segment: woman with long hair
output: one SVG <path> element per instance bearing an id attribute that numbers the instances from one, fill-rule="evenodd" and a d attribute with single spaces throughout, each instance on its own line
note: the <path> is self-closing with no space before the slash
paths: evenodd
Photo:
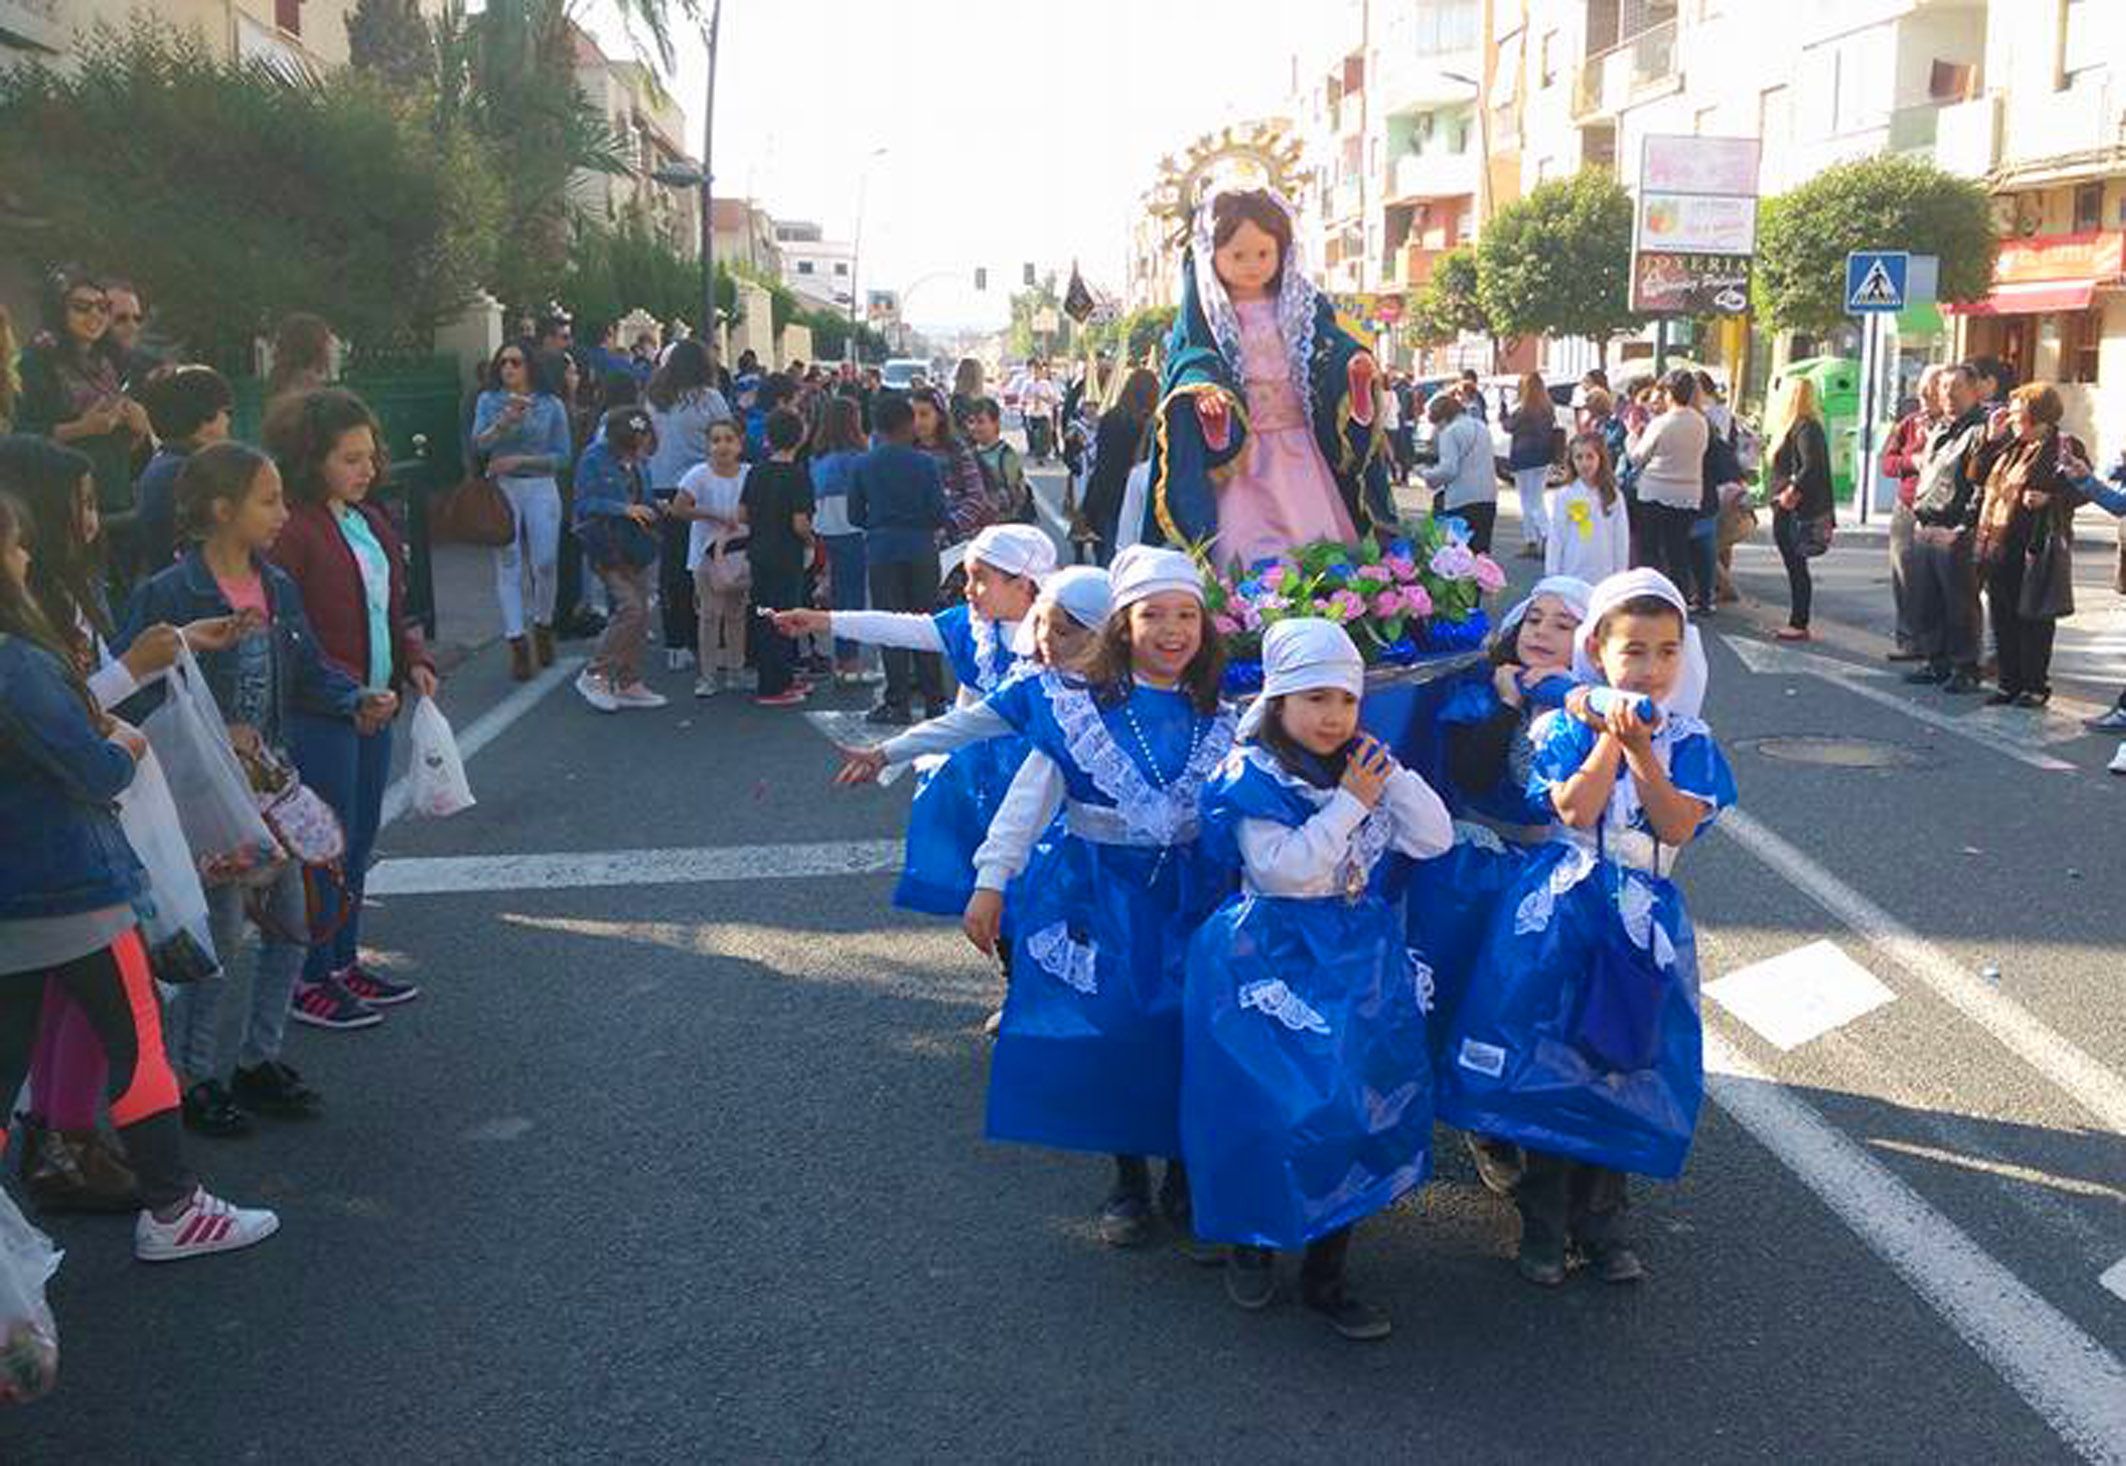
<path id="1" fill-rule="evenodd" d="M 22 390 L 16 413 L 18 431 L 43 435 L 89 456 L 93 465 L 97 501 L 115 538 L 128 533 L 133 502 L 132 460 L 135 447 L 150 439 L 151 429 L 145 408 L 127 394 L 118 349 L 109 336 L 110 303 L 102 281 L 85 272 L 62 269 L 47 279 L 44 303 L 45 329 L 21 355 Z M 130 565 L 130 541 L 115 544 L 112 565 L 123 580 Z"/>
<path id="2" fill-rule="evenodd" d="M 306 312 L 295 312 L 283 317 L 276 327 L 272 349 L 272 364 L 265 383 L 264 398 L 269 402 L 285 393 L 305 391 L 328 385 L 338 344 L 331 326 L 322 317 Z"/>
<path id="3" fill-rule="evenodd" d="M 557 595 L 561 505 L 558 476 L 571 457 L 571 442 L 566 408 L 544 373 L 541 357 L 532 341 L 520 340 L 504 344 L 493 358 L 475 408 L 472 444 L 511 506 L 514 528 L 512 541 L 494 550 L 497 599 L 511 651 L 511 672 L 516 681 L 529 680 L 537 666 L 550 666 L 554 659 L 553 618 Z M 532 597 L 528 609 L 523 589 L 528 566 Z"/>
<path id="4" fill-rule="evenodd" d="M 815 501 L 813 528 L 826 550 L 831 610 L 847 612 L 864 610 L 867 601 L 865 533 L 849 519 L 849 493 L 853 486 L 856 467 L 867 449 L 857 402 L 843 396 L 827 395 L 821 397 L 819 421 L 811 440 L 810 465 Z M 861 681 L 861 649 L 857 642 L 837 637 L 833 647 L 835 681 L 847 686 Z"/>
<path id="5" fill-rule="evenodd" d="M 1544 555 L 1549 526 L 1545 489 L 1550 470 L 1556 458 L 1559 432 L 1555 408 L 1540 372 L 1524 372 L 1518 384 L 1515 408 L 1505 422 L 1510 434 L 1508 467 L 1514 481 L 1524 528 L 1524 555 L 1533 558 Z"/>
<path id="6" fill-rule="evenodd" d="M 715 422 L 732 420 L 732 409 L 715 384 L 714 362 L 702 342 L 689 338 L 675 343 L 648 382 L 643 396 L 657 440 L 645 467 L 652 500 L 668 506 L 688 473 L 708 459 L 708 431 Z M 697 661 L 698 615 L 693 574 L 688 565 L 691 524 L 684 518 L 670 514 L 661 521 L 658 585 L 668 670 L 680 670 L 690 661 Z"/>
<path id="7" fill-rule="evenodd" d="M 957 362 L 949 403 L 953 425 L 964 433 L 964 423 L 975 402 L 985 395 L 985 373 L 980 361 L 973 357 L 963 357 Z"/>
<path id="8" fill-rule="evenodd" d="M 1119 523 L 1130 474 L 1140 459 L 1159 401 L 1159 377 L 1146 367 L 1132 369 L 1122 385 L 1117 403 L 1101 414 L 1095 436 L 1092 462 L 1079 510 L 1085 526 L 1097 540 L 1097 559 L 1104 564 L 1110 562 L 1118 547 Z M 1141 533 L 1141 526 L 1130 526 L 1132 533 Z"/>
<path id="9" fill-rule="evenodd" d="M 1809 641 L 1813 586 L 1809 563 L 1812 553 L 1821 553 L 1820 521 L 1834 513 L 1828 442 L 1815 383 L 1804 376 L 1793 380 L 1784 401 L 1770 468 L 1769 496 L 1773 509 L 1774 540 L 1787 573 L 1790 593 L 1790 622 L 1775 633 L 1780 640 Z"/>
<path id="10" fill-rule="evenodd" d="M 1661 380 L 1662 405 L 1654 416 L 1631 435 L 1626 451 L 1635 470 L 1639 506 L 1638 561 L 1659 570 L 1678 586 L 1691 584 L 1691 530 L 1701 512 L 1704 487 L 1703 465 L 1711 428 L 1699 408 L 1697 380 L 1691 370 L 1678 368 Z"/>
<path id="11" fill-rule="evenodd" d="M 985 528 L 1006 518 L 1005 507 L 991 490 L 973 450 L 959 430 L 945 394 L 934 388 L 922 388 L 909 394 L 914 413 L 914 445 L 934 459 L 943 482 L 946 507 L 946 535 L 950 544 L 963 544 Z"/>

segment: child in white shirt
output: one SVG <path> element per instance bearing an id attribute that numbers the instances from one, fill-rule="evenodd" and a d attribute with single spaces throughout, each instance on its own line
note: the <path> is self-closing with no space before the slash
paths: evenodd
<path id="1" fill-rule="evenodd" d="M 1607 444 L 1598 432 L 1584 432 L 1572 440 L 1569 453 L 1575 481 L 1552 497 L 1545 555 L 1545 576 L 1570 576 L 1593 584 L 1631 567 L 1631 548 L 1628 515 L 1620 496 Z"/>

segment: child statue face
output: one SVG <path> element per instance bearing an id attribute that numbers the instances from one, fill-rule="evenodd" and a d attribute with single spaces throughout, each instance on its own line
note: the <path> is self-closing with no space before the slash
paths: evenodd
<path id="1" fill-rule="evenodd" d="M 1233 300 L 1261 299 L 1277 275 L 1281 261 L 1280 249 L 1274 237 L 1251 221 L 1242 220 L 1227 241 L 1214 249 L 1214 270 Z"/>

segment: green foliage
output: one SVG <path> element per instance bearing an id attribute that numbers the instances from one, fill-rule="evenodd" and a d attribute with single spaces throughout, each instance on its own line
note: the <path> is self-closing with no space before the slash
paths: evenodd
<path id="1" fill-rule="evenodd" d="M 441 118 L 414 122 L 370 73 L 348 70 L 321 82 L 258 64 L 216 59 L 197 37 L 140 17 L 124 34 L 101 29 L 84 39 L 75 69 L 63 74 L 28 65 L 0 73 L 0 190 L 14 206 L 0 214 L 0 246 L 43 267 L 72 260 L 137 279 L 155 303 L 164 327 L 208 358 L 242 368 L 250 340 L 290 310 L 320 311 L 347 337 L 378 348 L 421 344 L 436 322 L 458 310 L 487 278 L 495 252 L 499 192 L 482 151 L 465 129 Z"/>
<path id="2" fill-rule="evenodd" d="M 426 20 L 420 15 L 419 0 L 359 0 L 345 22 L 352 68 L 370 73 L 389 88 L 402 93 L 416 91 L 432 77 L 432 46 Z"/>
<path id="3" fill-rule="evenodd" d="M 698 323 L 702 312 L 700 263 L 681 256 L 637 219 L 628 218 L 615 227 L 596 221 L 579 219 L 555 297 L 582 322 L 612 322 L 639 308 L 667 322 L 677 318 Z M 735 288 L 727 271 L 718 267 L 716 280 L 719 312 L 728 316 L 735 304 Z"/>
<path id="4" fill-rule="evenodd" d="M 1125 350 L 1125 359 L 1131 363 L 1149 362 L 1155 351 L 1171 332 L 1177 316 L 1177 308 L 1172 306 L 1159 307 L 1144 307 L 1125 316 L 1120 324 L 1121 343 Z"/>
<path id="5" fill-rule="evenodd" d="M 1965 302 L 1988 294 L 1998 245 L 1988 197 L 1982 184 L 1946 172 L 1923 160 L 1879 155 L 1835 166 L 1787 192 L 1760 203 L 1753 307 L 1778 329 L 1824 331 L 1844 322 L 1844 257 L 1853 250 L 1898 249 L 1940 257 L 1939 299 Z"/>
<path id="6" fill-rule="evenodd" d="M 1536 334 L 1584 337 L 1599 341 L 1644 323 L 1629 307 L 1634 204 L 1628 191 L 1606 170 L 1587 169 L 1567 178 L 1540 184 L 1527 195 L 1499 210 L 1485 227 L 1478 248 L 1478 295 L 1495 335 L 1508 338 Z"/>
<path id="7" fill-rule="evenodd" d="M 1061 333 L 1036 333 L 1032 324 L 1035 313 L 1046 307 L 1057 311 L 1060 325 L 1068 319 L 1061 316 L 1061 301 L 1055 274 L 1052 270 L 1032 287 L 1013 293 L 1010 298 L 1011 323 L 1009 330 L 1008 351 L 1014 357 L 1030 357 L 1039 353 L 1045 340 L 1049 346 L 1060 345 Z"/>
<path id="8" fill-rule="evenodd" d="M 1461 246 L 1438 257 L 1426 282 L 1411 294 L 1407 307 L 1405 336 L 1412 345 L 1423 347 L 1451 344 L 1464 332 L 1491 334 L 1491 325 L 1479 294 L 1479 261 L 1473 246 Z"/>

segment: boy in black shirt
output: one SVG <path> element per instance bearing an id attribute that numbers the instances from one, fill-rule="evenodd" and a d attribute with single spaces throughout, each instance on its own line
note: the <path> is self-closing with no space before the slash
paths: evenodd
<path id="1" fill-rule="evenodd" d="M 752 602 L 756 611 L 799 609 L 804 603 L 804 567 L 813 550 L 812 514 L 815 504 L 809 472 L 795 461 L 804 437 L 804 420 L 794 411 L 780 407 L 768 416 L 764 433 L 768 458 L 750 469 L 740 502 L 750 534 L 747 550 L 752 580 Z M 752 640 L 760 681 L 755 703 L 775 708 L 803 703 L 807 691 L 794 685 L 791 665 L 794 645 L 757 619 Z"/>

